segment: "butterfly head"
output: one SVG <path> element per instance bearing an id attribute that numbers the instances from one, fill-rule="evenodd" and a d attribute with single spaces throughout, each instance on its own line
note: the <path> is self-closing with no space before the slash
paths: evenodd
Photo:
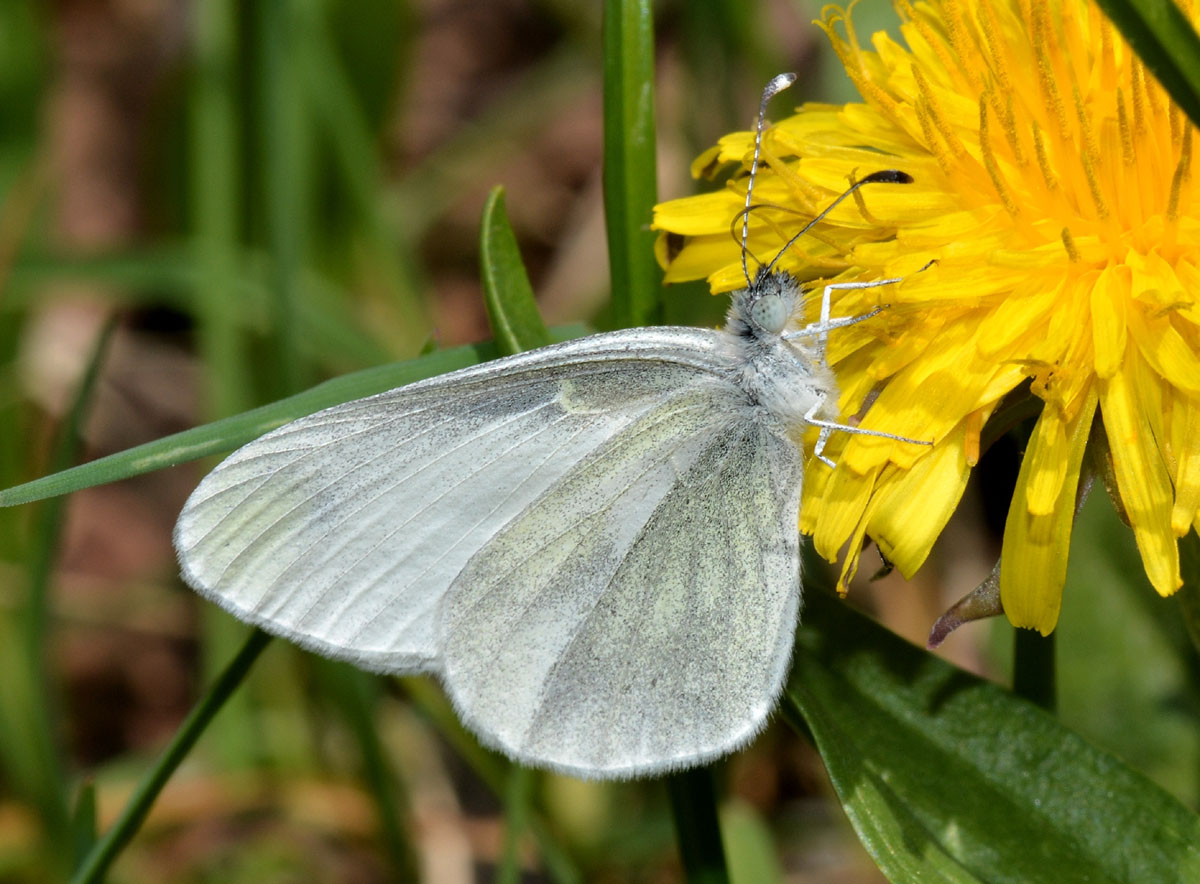
<path id="1" fill-rule="evenodd" d="M 782 331 L 790 317 L 791 306 L 780 293 L 769 291 L 762 294 L 749 305 L 749 317 L 753 325 L 768 333 L 778 334 Z"/>
<path id="2" fill-rule="evenodd" d="M 795 312 L 800 295 L 799 285 L 790 273 L 773 271 L 762 268 L 757 272 L 751 285 L 734 294 L 729 313 L 726 329 L 743 338 L 777 339 L 784 331 Z"/>

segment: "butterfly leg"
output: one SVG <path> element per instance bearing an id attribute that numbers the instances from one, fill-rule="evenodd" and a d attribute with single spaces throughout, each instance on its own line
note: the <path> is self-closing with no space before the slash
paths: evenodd
<path id="1" fill-rule="evenodd" d="M 836 319 L 831 319 L 831 295 L 834 290 L 861 289 L 896 284 L 909 277 L 895 277 L 886 279 L 827 284 L 823 289 L 820 318 L 817 323 L 812 323 L 797 331 L 786 333 L 783 337 L 787 339 L 817 336 L 816 356 L 823 360 L 825 356 L 828 332 L 867 320 L 880 313 L 885 308 L 881 306 L 858 316 Z M 935 258 L 928 262 L 915 273 L 922 273 L 936 262 Z"/>
<path id="2" fill-rule="evenodd" d="M 823 394 L 804 415 L 804 419 L 808 424 L 821 428 L 813 454 L 819 460 L 832 468 L 836 464 L 823 453 L 829 437 L 835 430 L 858 435 L 865 435 L 928 446 L 932 446 L 934 441 L 914 439 L 903 436 L 820 419 L 816 416 L 824 403 Z"/>
<path id="3" fill-rule="evenodd" d="M 817 337 L 815 357 L 824 362 L 828 331 L 853 325 L 871 318 L 880 313 L 885 308 L 881 305 L 862 315 L 831 320 L 831 294 L 835 290 L 861 289 L 894 284 L 903 281 L 906 277 L 896 277 L 887 279 L 827 284 L 823 290 L 819 322 L 810 324 L 801 329 L 782 335 L 787 340 L 803 337 Z M 932 441 L 915 439 L 885 432 L 866 429 L 821 419 L 816 417 L 824 403 L 826 397 L 822 394 L 805 415 L 805 419 L 809 424 L 821 428 L 814 449 L 814 456 L 823 463 L 831 467 L 835 466 L 834 462 L 823 453 L 829 438 L 835 430 L 861 435 L 866 435 L 929 446 L 934 445 Z M 916 272 L 922 272 L 936 263 L 936 259 L 930 261 Z"/>
<path id="4" fill-rule="evenodd" d="M 884 308 L 878 307 L 862 315 L 837 319 L 830 319 L 832 291 L 837 290 L 870 288 L 898 283 L 906 277 L 895 277 L 890 279 L 829 284 L 824 287 L 819 321 L 784 335 L 784 339 L 790 339 L 815 336 L 817 340 L 816 357 L 824 361 L 827 342 L 828 331 L 853 325 L 871 318 L 880 313 Z"/>

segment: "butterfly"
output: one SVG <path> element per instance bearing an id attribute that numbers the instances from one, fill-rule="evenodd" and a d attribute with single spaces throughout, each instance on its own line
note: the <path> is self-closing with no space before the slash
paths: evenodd
<path id="1" fill-rule="evenodd" d="M 801 436 L 810 425 L 823 428 L 817 454 L 835 423 L 836 386 L 822 354 L 827 331 L 857 320 L 829 320 L 830 288 L 824 290 L 821 322 L 788 332 L 804 294 L 796 278 L 771 266 L 762 267 L 732 299 L 725 328 L 649 327 L 599 334 L 489 362 L 302 417 L 236 450 L 200 482 L 179 516 L 174 537 L 184 581 L 233 615 L 318 653 L 382 673 L 436 675 L 468 729 L 520 762 L 587 778 L 633 777 L 700 764 L 744 745 L 762 728 L 782 689 L 801 600 L 798 520 L 803 468 Z M 765 91 L 755 141 L 755 171 L 768 98 L 792 81 L 782 74 Z M 889 170 L 865 177 L 837 201 L 864 184 L 906 183 L 906 174 Z"/>

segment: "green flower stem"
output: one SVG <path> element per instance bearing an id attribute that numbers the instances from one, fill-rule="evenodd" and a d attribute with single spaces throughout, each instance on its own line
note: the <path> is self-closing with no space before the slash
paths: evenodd
<path id="1" fill-rule="evenodd" d="M 623 327 L 655 324 L 661 317 L 661 275 L 654 258 L 654 233 L 647 228 L 657 196 L 654 100 L 654 45 L 652 5 L 649 0 L 606 0 L 603 13 L 604 149 L 603 183 L 613 311 L 616 324 Z"/>
<path id="2" fill-rule="evenodd" d="M 289 0 L 258 4 L 259 93 L 261 122 L 259 147 L 263 171 L 264 215 L 268 248 L 273 266 L 273 326 L 276 370 L 284 393 L 291 395 L 304 387 L 297 322 L 300 306 L 299 292 L 306 238 L 306 205 L 304 189 L 307 142 L 305 99 L 295 57 L 299 33 L 295 4 Z"/>
<path id="3" fill-rule="evenodd" d="M 728 884 L 729 880 L 717 814 L 717 806 L 712 767 L 705 766 L 672 774 L 666 778 L 686 880 L 691 884 Z"/>
<path id="4" fill-rule="evenodd" d="M 1055 712 L 1056 704 L 1055 641 L 1054 634 L 1045 637 L 1030 629 L 1016 629 L 1014 639 L 1013 692 L 1050 712 Z"/>
<path id="5" fill-rule="evenodd" d="M 1200 657 L 1196 652 L 1200 652 L 1200 536 L 1194 528 L 1179 540 L 1181 574 L 1184 584 L 1176 594 L 1179 614 L 1191 644 L 1192 653 L 1184 653 L 1180 655 L 1186 666 L 1188 692 L 1193 699 L 1193 710 L 1198 704 L 1196 698 L 1200 698 Z M 1197 795 L 1200 795 L 1200 782 L 1198 782 Z"/>
<path id="6" fill-rule="evenodd" d="M 102 881 L 110 865 L 139 829 L 160 792 L 219 710 L 246 678 L 252 665 L 272 638 L 266 633 L 257 629 L 252 632 L 236 655 L 185 719 L 152 769 L 148 771 L 112 827 L 93 847 L 72 879 L 72 884 L 95 884 Z"/>
<path id="7" fill-rule="evenodd" d="M 1194 529 L 1179 540 L 1181 573 L 1184 583 L 1177 595 L 1181 616 L 1195 650 L 1200 653 L 1200 537 Z"/>

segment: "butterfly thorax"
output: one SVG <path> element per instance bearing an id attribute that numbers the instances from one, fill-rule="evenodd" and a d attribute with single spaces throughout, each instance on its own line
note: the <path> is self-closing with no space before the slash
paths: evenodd
<path id="1" fill-rule="evenodd" d="M 747 393 L 752 405 L 763 409 L 792 432 L 801 432 L 807 423 L 805 416 L 819 402 L 836 405 L 836 385 L 831 372 L 814 350 L 801 339 L 787 340 L 782 336 L 799 310 L 802 294 L 799 284 L 793 276 L 784 272 L 770 272 L 761 269 L 751 286 L 734 293 L 725 326 L 730 341 L 738 350 L 738 360 L 742 374 L 738 384 Z"/>

